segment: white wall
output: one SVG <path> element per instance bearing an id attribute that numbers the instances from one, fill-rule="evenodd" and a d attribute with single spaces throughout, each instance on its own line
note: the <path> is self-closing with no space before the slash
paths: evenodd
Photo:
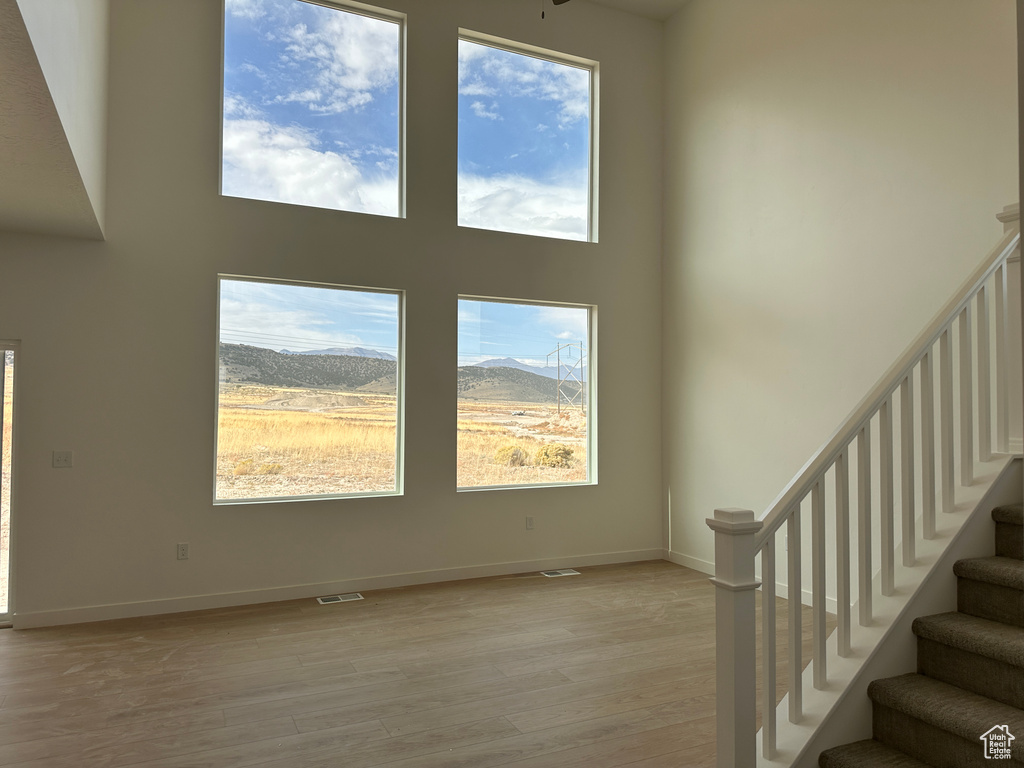
<path id="1" fill-rule="evenodd" d="M 1013 0 L 860 0 L 854 3 L 811 0 L 691 0 L 669 23 L 666 30 L 667 156 L 664 305 L 666 481 L 671 498 L 671 547 L 675 561 L 709 569 L 714 543 L 704 521 L 716 507 L 742 506 L 760 514 L 1001 236 L 995 214 L 1017 199 L 1016 43 Z"/>
<path id="2" fill-rule="evenodd" d="M 221 4 L 212 0 L 111 0 L 106 243 L 0 233 L 0 338 L 21 339 L 15 480 L 14 593 L 17 626 L 329 592 L 333 590 L 577 563 L 660 557 L 663 551 L 661 437 L 661 25 L 580 2 L 540 19 L 537 4 L 456 0 L 394 0 L 386 5 L 409 14 L 408 219 L 402 220 L 219 197 L 218 192 L 220 105 Z M 212 507 L 216 280 L 218 272 L 407 289 L 407 474 L 404 497 Z M 455 225 L 457 33 L 459 26 L 597 60 L 601 63 L 601 243 L 589 244 L 460 229 Z M 597 304 L 599 313 L 599 485 L 457 494 L 455 490 L 456 302 L 459 293 Z M 74 450 L 75 466 L 68 471 L 50 468 L 52 450 Z M 191 543 L 191 560 L 175 561 L 175 542 Z M 525 514 L 535 517 L 536 530 L 525 531 Z"/>
<path id="3" fill-rule="evenodd" d="M 18 0 L 22 16 L 84 185 L 102 231 L 105 219 L 105 205 L 107 64 L 109 13 L 109 0 Z"/>

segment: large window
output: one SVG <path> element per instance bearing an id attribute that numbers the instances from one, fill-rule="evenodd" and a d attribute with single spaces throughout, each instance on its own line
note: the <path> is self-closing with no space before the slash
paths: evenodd
<path id="1" fill-rule="evenodd" d="M 356 3 L 307 2 L 303 0 L 225 0 L 222 165 L 221 191 L 223 195 L 393 216 L 402 216 L 402 87 L 404 17 Z"/>
<path id="2" fill-rule="evenodd" d="M 593 482 L 594 459 L 592 333 L 593 307 L 530 303 L 465 297 L 459 300 L 458 345 L 458 486 L 462 489 Z"/>
<path id="3" fill-rule="evenodd" d="M 402 295 L 397 292 L 224 276 L 220 278 L 218 348 L 219 369 L 215 501 L 230 501 L 397 493 L 401 491 Z"/>
<path id="4" fill-rule="evenodd" d="M 463 226 L 576 240 L 596 240 L 593 191 L 596 176 L 595 127 L 596 63 L 527 48 L 463 31 L 459 44 L 458 223 Z"/>

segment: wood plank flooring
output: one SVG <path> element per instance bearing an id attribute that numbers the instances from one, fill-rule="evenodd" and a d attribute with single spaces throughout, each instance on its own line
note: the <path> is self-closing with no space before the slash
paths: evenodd
<path id="1" fill-rule="evenodd" d="M 0 765 L 24 768 L 158 767 L 387 768 L 585 768 L 711 766 L 714 762 L 714 591 L 704 574 L 661 561 L 579 569 L 582 575 L 550 579 L 537 574 L 456 582 L 366 593 L 363 601 L 322 606 L 309 600 L 46 629 L 0 632 Z M 780 600 L 780 626 L 785 627 L 785 603 Z"/>

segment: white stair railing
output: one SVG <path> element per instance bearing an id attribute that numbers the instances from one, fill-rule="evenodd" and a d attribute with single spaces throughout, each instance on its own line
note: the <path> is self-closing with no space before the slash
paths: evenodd
<path id="1" fill-rule="evenodd" d="M 793 724 L 803 720 L 802 599 L 805 545 L 811 550 L 812 686 L 821 691 L 828 685 L 827 663 L 826 557 L 833 557 L 837 655 L 850 656 L 852 609 L 857 606 L 856 620 L 862 627 L 873 623 L 872 594 L 893 595 L 899 516 L 900 556 L 903 567 L 915 566 L 917 539 L 933 539 L 936 529 L 935 509 L 953 512 L 955 484 L 972 485 L 976 457 L 983 462 L 1009 450 L 1010 335 L 1021 337 L 1010 325 L 1008 261 L 1019 258 L 1019 206 L 1010 206 L 999 216 L 1007 233 L 942 310 L 759 518 L 750 510 L 720 509 L 706 522 L 714 531 L 717 639 L 717 765 L 721 768 L 744 768 L 756 765 L 756 589 L 761 586 L 762 650 L 762 755 L 768 761 L 776 758 L 777 730 L 776 682 L 779 663 L 776 639 L 776 534 L 785 528 L 786 588 L 789 601 L 786 714 Z M 810 507 L 810 537 L 805 541 L 801 531 L 801 513 Z M 835 532 L 834 553 L 826 548 L 826 518 Z M 957 391 L 954 387 L 953 336 L 956 340 Z M 919 482 L 922 498 L 914 497 Z M 879 452 L 873 463 L 872 446 Z"/>

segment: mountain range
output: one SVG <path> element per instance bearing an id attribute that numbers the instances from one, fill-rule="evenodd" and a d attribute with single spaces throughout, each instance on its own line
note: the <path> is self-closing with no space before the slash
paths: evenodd
<path id="1" fill-rule="evenodd" d="M 396 362 L 376 357 L 330 354 L 290 354 L 254 346 L 220 343 L 220 382 L 225 383 L 261 384 L 270 386 L 342 390 L 393 394 L 396 390 Z"/>
<path id="2" fill-rule="evenodd" d="M 288 353 L 255 346 L 221 343 L 220 348 L 220 382 L 225 383 L 320 389 L 387 394 L 394 394 L 396 390 L 396 361 L 370 355 L 349 355 L 321 352 Z M 556 384 L 553 377 L 545 376 L 517 367 L 497 365 L 495 361 L 486 361 L 495 364 L 487 366 L 463 366 L 458 368 L 457 378 L 458 398 L 475 400 L 495 400 L 537 403 L 554 403 L 556 398 Z M 566 381 L 563 385 L 563 394 L 579 393 L 579 386 Z"/>
<path id="3" fill-rule="evenodd" d="M 393 361 L 397 361 L 397 358 L 392 354 L 373 349 L 358 347 L 331 347 L 322 349 L 314 350 L 294 351 L 286 349 L 279 350 L 281 354 L 294 355 L 332 355 L 376 358 Z"/>
<path id="4" fill-rule="evenodd" d="M 296 350 L 281 349 L 279 353 L 287 355 L 329 355 L 374 358 L 393 361 L 397 361 L 396 356 L 373 348 L 355 347 L 330 347 L 321 349 L 296 351 Z M 517 369 L 550 379 L 559 378 L 559 368 L 554 366 L 533 366 L 510 357 L 489 359 L 472 365 L 473 367 L 488 368 L 500 367 Z M 586 380 L 580 369 L 563 363 L 561 367 L 561 377 L 564 378 L 573 373 L 582 380 Z"/>
<path id="5" fill-rule="evenodd" d="M 558 368 L 554 366 L 548 367 L 531 366 L 513 358 L 499 358 L 486 360 L 476 364 L 472 367 L 490 368 L 495 367 L 513 368 L 531 373 L 547 378 L 553 379 L 558 378 Z M 578 367 L 574 369 L 570 366 L 563 363 L 561 367 L 562 379 L 571 373 L 575 373 L 576 377 L 581 380 L 585 380 L 582 369 Z"/>
<path id="6" fill-rule="evenodd" d="M 472 400 L 492 400 L 555 404 L 557 383 L 554 379 L 538 375 L 518 368 L 498 366 L 490 367 L 464 366 L 458 368 L 457 386 L 459 399 Z M 580 386 L 566 381 L 562 387 L 563 395 L 578 395 Z"/>

